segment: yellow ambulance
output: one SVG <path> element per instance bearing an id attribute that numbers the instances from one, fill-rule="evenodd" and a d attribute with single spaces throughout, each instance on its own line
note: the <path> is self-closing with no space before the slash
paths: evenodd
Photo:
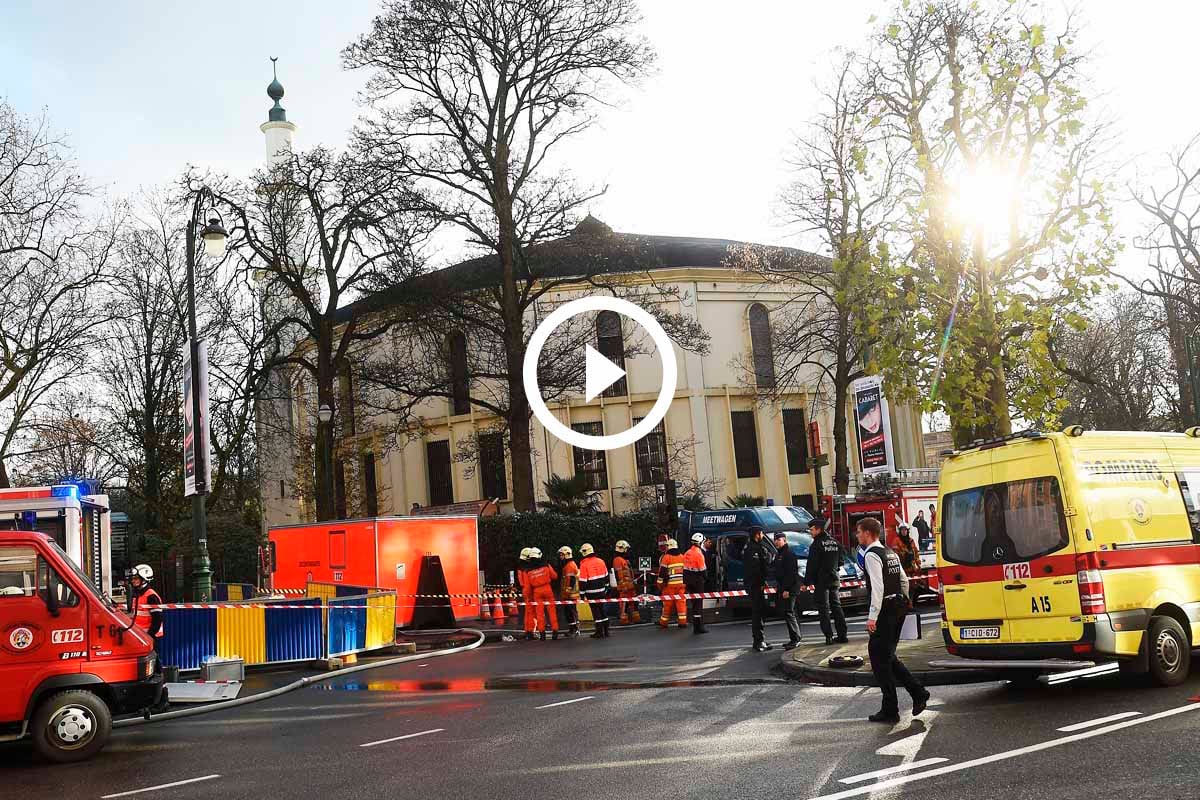
<path id="1" fill-rule="evenodd" d="M 1120 663 L 1123 672 L 1148 672 L 1159 685 L 1175 685 L 1187 678 L 1192 648 L 1200 627 L 1200 428 L 1182 434 L 1091 432 L 1074 425 L 1060 433 L 1027 432 L 974 444 L 951 454 L 942 466 L 936 534 L 938 572 L 943 592 L 943 634 L 948 652 L 965 658 L 999 660 L 1069 659 Z"/>

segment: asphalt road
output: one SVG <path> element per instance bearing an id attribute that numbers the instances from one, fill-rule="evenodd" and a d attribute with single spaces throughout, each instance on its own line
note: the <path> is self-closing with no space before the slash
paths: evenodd
<path id="1" fill-rule="evenodd" d="M 906 715 L 895 729 L 868 723 L 864 717 L 878 708 L 878 690 L 821 688 L 786 682 L 772 671 L 780 652 L 749 653 L 747 625 L 714 626 L 708 637 L 646 628 L 615 632 L 611 639 L 491 645 L 469 653 L 359 673 L 237 709 L 117 731 L 108 748 L 92 761 L 70 766 L 37 765 L 24 744 L 0 747 L 0 784 L 5 798 L 255 798 L 581 798 L 934 798 L 1193 798 L 1200 775 L 1200 669 L 1184 687 L 1153 690 L 1106 677 L 1023 691 L 1001 684 L 935 689 L 932 706 L 918 720 Z M 783 638 L 778 624 L 768 635 Z"/>

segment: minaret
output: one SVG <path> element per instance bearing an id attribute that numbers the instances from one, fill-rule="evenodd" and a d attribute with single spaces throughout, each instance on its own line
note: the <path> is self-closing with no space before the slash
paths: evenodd
<path id="1" fill-rule="evenodd" d="M 290 156 L 296 125 L 286 119 L 286 110 L 279 104 L 285 92 L 277 77 L 276 68 L 277 57 L 271 57 L 273 69 L 273 80 L 267 88 L 267 95 L 274 100 L 274 105 L 269 111 L 269 120 L 261 125 L 260 130 L 265 134 L 267 164 L 273 167 Z"/>

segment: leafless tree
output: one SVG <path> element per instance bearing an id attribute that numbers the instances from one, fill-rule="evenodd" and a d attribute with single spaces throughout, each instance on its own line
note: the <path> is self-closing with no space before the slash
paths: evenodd
<path id="1" fill-rule="evenodd" d="M 19 116 L 12 107 L 0 100 L 0 288 L 0 427 L 0 488 L 9 485 L 6 460 L 21 449 L 31 431 L 25 425 L 42 401 L 72 376 L 80 373 L 108 313 L 96 299 L 114 243 L 115 220 L 107 219 L 99 223 L 85 216 L 80 207 L 92 190 L 79 175 L 64 141 L 52 135 L 45 119 L 35 121 Z"/>
<path id="2" fill-rule="evenodd" d="M 512 459 L 514 506 L 519 510 L 535 509 L 529 403 L 521 377 L 533 308 L 552 286 L 529 258 L 534 246 L 569 233 L 582 209 L 602 191 L 578 186 L 554 161 L 560 144 L 590 127 L 612 84 L 636 80 L 650 68 L 654 54 L 633 30 L 640 18 L 634 0 L 387 0 L 369 31 L 343 51 L 346 65 L 371 72 L 365 95 L 378 111 L 360 126 L 360 140 L 374 152 L 394 152 L 427 196 L 440 219 L 454 224 L 496 262 L 497 279 L 447 304 L 447 313 L 468 336 L 481 331 L 497 343 L 486 369 L 497 376 L 504 396 L 496 405 L 506 419 Z"/>
<path id="3" fill-rule="evenodd" d="M 785 298 L 770 310 L 771 372 L 765 373 L 752 357 L 741 364 L 746 384 L 755 387 L 762 398 L 775 402 L 815 386 L 815 396 L 833 409 L 835 491 L 844 495 L 849 485 L 847 410 L 851 382 L 864 375 L 869 350 L 897 326 L 885 317 L 889 296 L 903 292 L 911 280 L 903 281 L 889 260 L 886 238 L 906 198 L 904 155 L 871 119 L 870 90 L 862 84 L 861 59 L 851 54 L 843 59 L 822 99 L 822 108 L 798 143 L 789 162 L 795 177 L 781 197 L 784 220 L 801 234 L 816 234 L 828 258 L 786 248 L 745 247 L 736 253 L 732 263 L 756 276 L 766 287 L 785 292 Z"/>
<path id="4" fill-rule="evenodd" d="M 276 376 L 276 387 L 285 392 L 297 383 L 312 387 L 317 406 L 328 406 L 333 416 L 327 421 L 313 418 L 316 515 L 321 520 L 335 518 L 334 471 L 335 432 L 353 433 L 354 421 L 338 394 L 339 381 L 352 372 L 353 348 L 384 336 L 399 318 L 395 303 L 386 315 L 349 305 L 357 298 L 391 288 L 393 297 L 423 266 L 417 252 L 428 231 L 421 214 L 424 204 L 410 191 L 407 177 L 399 165 L 378 152 L 337 153 L 321 148 L 293 155 L 259 174 L 243 189 L 217 184 L 213 189 L 235 219 L 230 245 L 242 258 L 242 279 L 251 280 L 260 308 L 242 311 L 263 320 L 261 331 L 238 345 L 260 360 L 246 376 Z"/>

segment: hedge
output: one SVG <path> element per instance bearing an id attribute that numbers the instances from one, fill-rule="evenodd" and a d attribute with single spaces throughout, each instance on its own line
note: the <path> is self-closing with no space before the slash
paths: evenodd
<path id="1" fill-rule="evenodd" d="M 655 554 L 659 525 L 654 512 L 636 512 L 619 516 L 594 515 L 576 516 L 545 512 L 530 512 L 481 518 L 479 527 L 481 567 L 489 584 L 508 584 L 509 572 L 516 568 L 521 550 L 526 547 L 538 547 L 550 564 L 557 565 L 557 550 L 564 545 L 570 546 L 577 560 L 580 546 L 585 543 L 591 543 L 599 556 L 610 564 L 616 542 L 623 539 L 630 543 L 632 556 Z"/>

